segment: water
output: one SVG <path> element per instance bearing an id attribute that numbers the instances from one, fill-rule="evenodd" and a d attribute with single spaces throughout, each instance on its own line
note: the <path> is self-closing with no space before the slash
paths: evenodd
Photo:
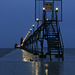
<path id="1" fill-rule="evenodd" d="M 52 62 L 51 60 L 50 62 L 49 57 L 48 55 L 46 59 L 40 59 L 37 54 L 37 56 L 36 56 L 23 50 L 17 49 L 0 49 L 0 57 L 1 55 L 0 60 L 0 75 L 74 75 L 75 71 L 75 49 L 73 49 L 67 48 L 69 49 L 65 49 L 64 58 L 66 59 L 62 62 L 60 58 L 59 62 L 57 58 L 53 58 Z"/>

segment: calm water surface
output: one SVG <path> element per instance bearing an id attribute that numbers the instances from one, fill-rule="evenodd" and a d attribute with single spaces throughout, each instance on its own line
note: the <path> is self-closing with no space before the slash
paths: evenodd
<path id="1" fill-rule="evenodd" d="M 0 61 L 0 75 L 74 75 L 75 73 L 75 49 L 71 49 L 67 48 L 69 49 L 65 49 L 65 54 L 64 52 L 65 61 L 64 59 L 63 63 L 61 59 L 59 60 L 53 56 L 52 58 L 54 59 L 51 61 L 49 60 L 49 56 L 46 57 L 48 58 L 40 59 L 38 55 L 36 56 L 32 54 L 27 52 L 28 51 L 17 49 L 0 49 L 0 56 L 1 54 Z"/>

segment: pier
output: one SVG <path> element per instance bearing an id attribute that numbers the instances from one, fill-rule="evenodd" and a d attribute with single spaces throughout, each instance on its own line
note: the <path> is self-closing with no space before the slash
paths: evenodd
<path id="1" fill-rule="evenodd" d="M 30 29 L 27 34 L 23 40 L 23 41 L 20 47 L 25 50 L 27 50 L 27 51 L 32 53 L 36 55 L 38 55 L 42 58 L 47 56 L 45 55 L 50 55 L 50 60 L 52 60 L 52 55 L 53 55 L 58 58 L 62 58 L 63 61 L 64 59 L 64 46 L 61 32 L 59 23 L 62 22 L 62 0 L 49 0 L 51 1 L 47 0 L 40 0 L 42 1 L 38 0 L 35 0 L 35 20 L 37 23 L 37 28 L 35 31 L 35 26 L 33 23 L 32 27 L 33 25 L 33 29 Z M 44 53 L 44 47 L 48 48 L 47 49 Z M 39 49 L 40 46 L 40 51 Z"/>

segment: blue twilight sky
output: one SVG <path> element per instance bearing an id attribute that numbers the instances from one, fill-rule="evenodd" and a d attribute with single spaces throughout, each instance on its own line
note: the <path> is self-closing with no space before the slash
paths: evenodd
<path id="1" fill-rule="evenodd" d="M 33 13 L 35 13 L 35 9 L 33 8 L 35 8 L 34 3 L 35 3 L 34 1 L 36 0 L 0 0 L 0 48 L 10 48 L 14 47 L 14 44 L 17 43 L 19 44 L 20 40 L 19 42 L 21 36 L 23 36 L 23 38 L 31 27 L 32 29 L 32 24 L 36 24 L 35 20 L 34 19 L 35 14 Z M 69 1 L 71 0 L 63 0 L 63 22 L 61 24 L 61 30 L 64 42 L 64 44 L 66 48 L 70 47 L 71 48 L 75 48 L 75 8 L 74 10 L 75 5 L 75 1 L 73 0 Z"/>

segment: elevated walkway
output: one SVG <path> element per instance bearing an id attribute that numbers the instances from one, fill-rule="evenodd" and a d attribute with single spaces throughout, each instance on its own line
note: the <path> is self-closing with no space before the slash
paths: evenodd
<path id="1" fill-rule="evenodd" d="M 43 23 L 38 27 L 36 31 L 32 32 L 34 33 L 30 35 L 23 43 L 23 44 L 22 48 L 25 49 L 26 49 L 33 53 L 41 52 L 41 56 L 43 56 L 43 52 L 44 54 L 43 49 L 44 46 L 43 43 L 45 39 L 47 41 L 47 45 L 48 49 L 46 54 L 50 55 L 50 59 L 51 59 L 51 55 L 56 55 L 54 56 L 60 58 L 61 57 L 63 61 L 64 59 L 63 55 L 64 49 L 63 40 L 61 34 L 58 20 L 57 15 L 56 13 L 56 19 L 54 20 L 47 20 L 45 19 Z M 41 45 L 41 51 L 38 51 L 38 46 L 37 48 L 38 42 L 39 41 Z"/>

